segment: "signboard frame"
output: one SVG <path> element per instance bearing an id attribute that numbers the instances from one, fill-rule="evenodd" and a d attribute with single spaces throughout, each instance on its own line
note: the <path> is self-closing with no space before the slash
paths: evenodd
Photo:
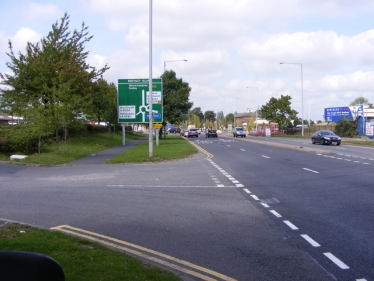
<path id="1" fill-rule="evenodd" d="M 118 123 L 149 123 L 149 79 L 145 78 L 141 78 L 139 79 L 118 79 L 118 93 L 117 97 L 118 105 Z M 161 78 L 152 78 L 152 113 L 154 123 L 163 123 L 163 103 L 162 80 Z"/>

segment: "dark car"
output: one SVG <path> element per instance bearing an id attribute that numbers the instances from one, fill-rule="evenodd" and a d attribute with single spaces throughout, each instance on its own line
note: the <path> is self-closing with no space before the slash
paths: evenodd
<path id="1" fill-rule="evenodd" d="M 328 144 L 333 144 L 340 145 L 341 143 L 341 138 L 333 132 L 332 131 L 324 130 L 319 130 L 314 133 L 311 138 L 313 144 L 318 143 L 323 144 L 321 145 Z"/>
<path id="2" fill-rule="evenodd" d="M 193 137 L 198 137 L 199 133 L 198 133 L 197 129 L 193 128 L 194 129 L 189 129 L 188 132 L 188 138 Z"/>
<path id="3" fill-rule="evenodd" d="M 171 128 L 169 131 L 169 133 L 173 134 L 177 134 L 175 133 L 180 134 L 181 131 L 180 128 Z"/>
<path id="4" fill-rule="evenodd" d="M 207 130 L 205 135 L 207 138 L 214 137 L 212 138 L 217 138 L 217 131 L 215 130 Z"/>

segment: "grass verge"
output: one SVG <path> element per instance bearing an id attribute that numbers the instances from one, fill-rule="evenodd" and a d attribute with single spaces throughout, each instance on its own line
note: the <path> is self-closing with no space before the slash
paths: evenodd
<path id="1" fill-rule="evenodd" d="M 53 142 L 44 147 L 41 154 L 34 153 L 23 160 L 12 160 L 13 162 L 46 165 L 55 165 L 67 163 L 77 159 L 106 149 L 118 145 L 122 144 L 122 133 L 118 133 L 114 134 L 111 140 L 108 133 L 96 133 L 83 137 L 72 137 L 67 140 L 66 149 L 66 154 L 64 151 L 65 145 L 63 141 L 60 141 L 59 146 L 59 153 L 56 153 L 56 144 Z M 144 134 L 135 133 L 131 134 L 126 134 L 126 141 L 130 141 L 144 136 Z M 0 154 L 0 160 L 5 161 L 10 161 L 8 155 Z"/>
<path id="2" fill-rule="evenodd" d="M 122 163 L 128 163 L 151 162 L 158 162 L 177 159 L 185 158 L 194 154 L 198 152 L 197 148 L 191 145 L 183 138 L 179 136 L 168 135 L 167 137 L 159 140 L 159 144 L 157 147 L 155 141 L 153 143 L 153 156 L 151 159 L 149 156 L 149 143 L 150 142 L 146 141 L 135 147 L 111 159 L 107 163 L 111 164 Z"/>
<path id="3" fill-rule="evenodd" d="M 97 243 L 95 243 L 53 231 L 39 229 L 28 226 L 15 224 L 8 224 L 0 228 L 0 249 L 3 251 L 22 251 L 40 253 L 51 257 L 57 261 L 63 269 L 65 274 L 65 279 L 71 281 L 80 281 L 84 280 L 95 281 L 114 281 L 135 280 L 176 281 L 181 279 L 176 275 L 138 260 L 118 251 L 111 250 Z"/>

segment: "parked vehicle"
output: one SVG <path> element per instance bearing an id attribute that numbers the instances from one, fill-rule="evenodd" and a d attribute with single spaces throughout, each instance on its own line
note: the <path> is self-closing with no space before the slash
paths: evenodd
<path id="1" fill-rule="evenodd" d="M 189 131 L 188 130 L 184 130 L 183 136 L 186 137 L 190 136 L 189 135 Z"/>
<path id="2" fill-rule="evenodd" d="M 199 134 L 196 128 L 191 128 L 193 129 L 189 129 L 188 132 L 188 138 L 193 137 L 198 137 Z"/>
<path id="3" fill-rule="evenodd" d="M 332 131 L 324 130 L 319 130 L 314 133 L 311 138 L 312 142 L 312 144 L 319 143 L 323 145 L 326 144 L 333 144 L 340 145 L 341 143 L 341 138 L 333 132 Z"/>
<path id="4" fill-rule="evenodd" d="M 241 127 L 235 127 L 233 131 L 233 136 L 236 137 L 240 136 L 242 137 L 246 137 L 246 133 L 244 129 Z"/>
<path id="5" fill-rule="evenodd" d="M 207 130 L 206 133 L 205 137 L 206 136 L 207 138 L 214 137 L 212 138 L 217 138 L 217 131 L 215 130 Z"/>
<path id="6" fill-rule="evenodd" d="M 180 128 L 172 128 L 168 131 L 170 134 L 174 134 L 178 133 L 178 135 L 181 131 Z"/>

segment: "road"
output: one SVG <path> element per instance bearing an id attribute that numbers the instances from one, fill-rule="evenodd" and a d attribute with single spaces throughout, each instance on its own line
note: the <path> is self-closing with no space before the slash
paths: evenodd
<path id="1" fill-rule="evenodd" d="M 374 222 L 370 219 L 374 212 L 372 201 L 373 193 L 371 186 L 374 160 L 355 158 L 356 154 L 373 155 L 373 150 L 349 148 L 349 154 L 340 153 L 349 147 L 314 146 L 307 149 L 307 144 L 296 144 L 292 149 L 253 142 L 248 138 L 220 137 L 216 139 L 207 139 L 201 137 L 189 140 L 215 156 L 209 159 L 202 153 L 189 159 L 160 164 L 68 166 L 46 168 L 0 165 L 0 219 L 23 222 L 47 228 L 62 225 L 68 225 L 125 241 L 178 259 L 183 264 L 190 263 L 190 269 L 201 274 L 194 276 L 191 272 L 170 268 L 188 280 L 210 280 L 200 275 L 209 276 L 215 280 L 291 280 L 372 280 L 374 276 L 372 267 Z M 307 152 L 319 149 L 329 151 L 321 153 Z M 167 264 L 161 263 L 162 267 L 170 269 Z"/>

